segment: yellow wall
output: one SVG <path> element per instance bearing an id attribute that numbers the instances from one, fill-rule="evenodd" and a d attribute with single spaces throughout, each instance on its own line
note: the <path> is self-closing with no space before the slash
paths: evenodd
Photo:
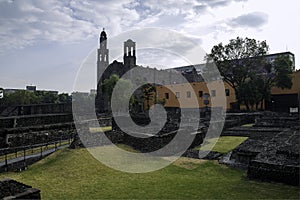
<path id="1" fill-rule="evenodd" d="M 222 107 L 225 109 L 229 109 L 231 103 L 236 101 L 234 91 L 226 82 L 223 86 L 222 81 L 214 81 L 208 84 L 204 82 L 196 82 L 188 84 L 178 84 L 161 86 L 157 86 L 157 99 L 165 99 L 165 93 L 169 93 L 169 99 L 166 99 L 165 107 L 169 107 L 192 108 L 198 107 L 202 108 L 205 107 L 203 100 L 205 99 L 204 96 L 200 97 L 199 95 L 199 91 L 202 91 L 203 94 L 208 93 L 210 94 L 209 102 L 208 107 Z M 225 97 L 225 89 L 228 89 L 230 95 Z M 212 90 L 216 90 L 216 95 L 217 96 L 213 97 Z M 176 91 L 180 94 L 179 98 L 176 97 Z M 190 92 L 191 96 L 188 99 L 187 92 Z"/>
<path id="2" fill-rule="evenodd" d="M 204 98 L 199 96 L 199 91 L 203 91 L 203 94 L 208 93 L 212 96 L 212 92 L 209 92 L 209 90 L 216 90 L 216 97 L 210 97 L 208 107 L 222 107 L 227 110 L 231 108 L 230 104 L 236 102 L 235 92 L 232 87 L 225 82 L 223 87 L 220 81 L 214 81 L 208 84 L 204 82 L 197 82 L 186 84 L 178 84 L 161 86 L 157 86 L 157 99 L 165 99 L 165 93 L 169 93 L 169 99 L 166 99 L 165 107 L 196 108 L 194 107 L 204 108 L 205 106 L 203 102 Z M 300 93 L 300 70 L 292 74 L 293 80 L 293 88 L 289 89 L 272 88 L 271 93 L 272 95 L 279 94 L 296 94 Z M 225 89 L 229 89 L 229 96 L 225 96 Z M 189 90 L 192 93 L 190 98 L 186 97 Z M 178 99 L 174 94 L 179 91 L 180 96 Z M 241 105 L 241 109 L 245 109 L 245 106 Z M 154 104 L 150 101 L 150 105 Z M 211 104 L 213 100 L 213 105 Z"/>
<path id="3" fill-rule="evenodd" d="M 276 88 L 272 88 L 271 93 L 272 94 L 274 95 L 279 94 L 299 94 L 300 92 L 300 70 L 299 70 L 295 72 L 294 72 L 292 76 L 293 85 L 291 89 L 286 89 Z"/>

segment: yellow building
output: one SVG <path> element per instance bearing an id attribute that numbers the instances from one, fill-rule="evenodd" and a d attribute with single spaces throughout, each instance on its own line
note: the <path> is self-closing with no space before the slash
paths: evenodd
<path id="1" fill-rule="evenodd" d="M 187 83 L 183 84 L 178 84 L 161 86 L 157 86 L 157 99 L 165 99 L 165 107 L 193 108 L 197 107 L 202 108 L 206 107 L 204 100 L 209 100 L 207 106 L 210 107 L 222 107 L 227 110 L 230 106 L 230 102 L 231 103 L 236 101 L 233 89 L 226 83 L 223 86 L 222 81 L 215 81 L 208 84 L 204 82 L 196 82 L 188 84 Z"/>
<path id="2" fill-rule="evenodd" d="M 204 104 L 205 100 L 209 100 L 207 106 L 207 107 L 221 107 L 225 110 L 230 110 L 233 108 L 233 104 L 237 101 L 234 90 L 230 85 L 225 82 L 222 85 L 222 81 L 214 81 L 208 84 L 204 82 L 198 82 L 178 84 L 159 86 L 156 87 L 156 99 L 165 101 L 164 107 L 169 108 L 205 108 L 207 105 Z M 291 89 L 282 89 L 274 87 L 271 92 L 271 100 L 264 103 L 264 107 L 268 110 L 289 112 L 290 108 L 299 107 L 300 83 L 300 70 L 297 70 L 292 76 L 293 85 Z M 241 109 L 245 109 L 245 106 L 241 105 Z M 150 103 L 150 105 L 153 105 L 153 99 Z"/>
<path id="3" fill-rule="evenodd" d="M 297 112 L 296 108 L 300 109 L 300 70 L 298 70 L 293 73 L 292 78 L 293 84 L 291 89 L 283 89 L 274 87 L 271 91 L 271 97 L 270 101 L 266 102 L 266 109 L 269 110 L 281 112 L 290 112 L 290 110 L 295 110 L 292 112 Z"/>

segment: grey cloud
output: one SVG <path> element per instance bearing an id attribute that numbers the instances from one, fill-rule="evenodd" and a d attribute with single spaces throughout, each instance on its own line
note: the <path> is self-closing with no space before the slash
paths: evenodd
<path id="1" fill-rule="evenodd" d="M 196 5 L 198 6 L 194 6 L 193 9 L 194 10 L 196 14 L 200 14 L 205 13 L 207 9 L 207 5 Z"/>
<path id="2" fill-rule="evenodd" d="M 20 48 L 35 44 L 39 41 L 52 41 L 66 43 L 71 43 L 87 39 L 95 36 L 99 34 L 99 29 L 105 26 L 112 32 L 118 33 L 122 30 L 122 26 L 131 26 L 139 17 L 135 10 L 129 10 L 123 6 L 135 0 L 113 0 L 96 1 L 52 0 L 42 1 L 38 0 L 18 1 L 8 1 L 0 0 L 0 51 L 4 51 L 11 49 Z"/>
<path id="3" fill-rule="evenodd" d="M 245 2 L 249 0 L 196 0 L 197 2 L 197 4 L 193 6 L 193 10 L 197 15 L 201 14 L 206 13 L 209 8 L 213 9 L 219 7 L 224 7 L 229 5 L 230 3 L 235 2 Z"/>
<path id="4" fill-rule="evenodd" d="M 229 4 L 230 3 L 232 2 L 229 0 L 199 0 L 199 2 L 204 3 L 208 6 L 213 8 L 214 7 L 225 6 Z"/>
<path id="5" fill-rule="evenodd" d="M 268 22 L 268 15 L 264 13 L 260 12 L 252 12 L 254 13 L 249 13 L 229 20 L 227 24 L 232 27 L 245 27 L 254 28 L 258 28 L 262 26 Z"/>
<path id="6" fill-rule="evenodd" d="M 217 7 L 226 6 L 233 2 L 245 2 L 249 0 L 197 0 L 197 2 L 201 3 L 203 6 L 203 4 L 207 6 L 208 7 L 213 8 Z"/>

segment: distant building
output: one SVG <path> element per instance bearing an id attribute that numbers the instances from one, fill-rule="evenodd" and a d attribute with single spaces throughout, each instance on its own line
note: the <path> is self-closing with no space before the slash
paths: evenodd
<path id="1" fill-rule="evenodd" d="M 5 95 L 13 93 L 18 91 L 25 90 L 23 89 L 16 89 L 8 88 L 4 88 L 4 93 Z"/>
<path id="2" fill-rule="evenodd" d="M 35 92 L 36 90 L 36 86 L 35 86 L 29 85 L 31 86 L 26 86 L 26 90 L 31 92 Z"/>
<path id="3" fill-rule="evenodd" d="M 90 93 L 88 94 L 92 95 L 96 95 L 97 94 L 97 90 L 95 89 L 90 89 Z"/>
<path id="4" fill-rule="evenodd" d="M 53 95 L 58 95 L 59 92 L 58 91 L 50 90 L 38 90 L 37 91 L 36 86 L 29 85 L 31 86 L 26 86 L 26 89 L 20 89 L 10 88 L 6 88 L 3 90 L 5 95 L 9 94 L 14 93 L 18 91 L 26 91 L 38 93 L 46 93 L 44 92 L 55 94 Z"/>

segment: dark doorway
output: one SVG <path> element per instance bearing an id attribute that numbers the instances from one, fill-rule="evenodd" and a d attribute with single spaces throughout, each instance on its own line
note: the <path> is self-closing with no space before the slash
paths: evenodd
<path id="1" fill-rule="evenodd" d="M 271 96 L 270 101 L 266 101 L 265 105 L 265 109 L 270 111 L 279 112 L 289 112 L 291 107 L 293 108 L 298 107 L 299 103 L 298 102 L 298 94 L 283 94 L 279 95 L 273 95 Z"/>

